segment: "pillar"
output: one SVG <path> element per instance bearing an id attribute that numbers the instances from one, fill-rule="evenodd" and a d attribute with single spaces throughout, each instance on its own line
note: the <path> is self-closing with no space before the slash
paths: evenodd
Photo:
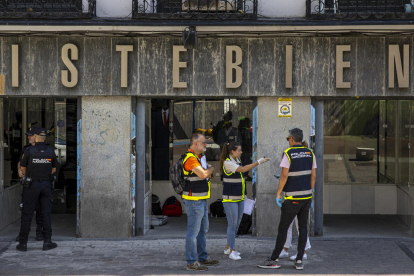
<path id="1" fill-rule="evenodd" d="M 281 173 L 280 163 L 282 159 L 282 154 L 289 146 L 286 138 L 289 134 L 289 130 L 296 127 L 302 129 L 304 134 L 304 139 L 309 142 L 309 138 L 311 126 L 311 97 L 292 97 L 292 117 L 278 117 L 278 97 L 259 97 L 257 101 L 257 106 L 258 112 L 257 117 L 257 145 L 256 158 L 265 157 L 271 157 L 271 161 L 258 167 L 257 176 L 256 199 L 257 199 L 256 208 L 256 220 L 257 236 L 277 236 L 277 231 L 280 218 L 280 209 L 277 205 L 275 200 L 278 186 L 278 180 L 273 176 Z"/>
<path id="2" fill-rule="evenodd" d="M 79 215 L 80 224 L 79 235 L 83 238 L 104 238 L 133 236 L 132 203 L 131 163 L 131 97 L 104 97 L 82 97 L 81 124 L 81 131 L 80 136 L 81 144 L 80 201 Z"/>

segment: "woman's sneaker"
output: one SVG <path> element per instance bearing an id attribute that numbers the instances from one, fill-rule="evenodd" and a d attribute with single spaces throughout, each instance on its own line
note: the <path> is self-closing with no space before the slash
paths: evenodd
<path id="1" fill-rule="evenodd" d="M 269 258 L 267 258 L 267 260 L 259 264 L 258 265 L 259 268 L 270 269 L 276 269 L 281 267 L 278 263 L 278 259 L 274 261 Z"/>
<path id="2" fill-rule="evenodd" d="M 292 261 L 296 261 L 297 255 L 296 253 L 295 255 L 291 256 L 290 259 Z M 305 259 L 307 259 L 307 255 L 308 254 L 304 253 L 303 257 L 303 261 Z"/>
<path id="3" fill-rule="evenodd" d="M 224 249 L 224 253 L 225 255 L 229 255 L 231 253 L 231 249 L 230 248 L 228 249 Z M 241 255 L 240 252 L 236 251 L 232 251 L 235 252 L 236 252 L 237 255 Z"/>
<path id="4" fill-rule="evenodd" d="M 207 271 L 208 269 L 208 267 L 200 265 L 200 263 L 196 261 L 192 264 L 187 264 L 186 270 L 204 271 Z"/>
<path id="5" fill-rule="evenodd" d="M 241 258 L 239 254 L 238 255 L 236 251 L 233 251 L 229 256 L 230 259 L 235 260 L 240 260 Z"/>
<path id="6" fill-rule="evenodd" d="M 280 259 L 289 257 L 289 255 L 287 251 L 283 250 L 282 251 L 279 256 Z"/>
<path id="7" fill-rule="evenodd" d="M 303 262 L 300 260 L 299 260 L 295 262 L 295 266 L 297 270 L 303 270 L 304 269 Z"/>

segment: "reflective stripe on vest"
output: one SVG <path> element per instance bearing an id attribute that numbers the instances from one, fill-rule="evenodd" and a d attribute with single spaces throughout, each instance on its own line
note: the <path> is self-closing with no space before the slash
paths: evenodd
<path id="1" fill-rule="evenodd" d="M 312 165 L 314 161 L 314 156 L 313 152 L 309 149 L 305 147 L 301 146 L 293 146 L 284 151 L 284 152 L 289 160 L 290 166 L 287 180 L 285 186 L 283 190 L 285 194 L 285 199 L 294 200 L 303 200 L 312 198 L 311 181 Z"/>
<path id="2" fill-rule="evenodd" d="M 245 190 L 245 182 L 244 178 L 243 173 L 227 173 L 224 166 L 224 162 L 223 163 L 223 195 L 222 193 L 223 202 L 238 202 L 244 200 Z M 225 194 L 225 188 L 230 189 L 231 191 L 232 185 L 236 185 L 238 184 L 242 186 L 242 195 Z M 240 166 L 242 165 L 240 160 L 238 159 L 235 161 L 238 162 Z M 232 160 L 228 157 L 225 161 L 227 161 L 227 160 L 231 161 Z"/>
<path id="3" fill-rule="evenodd" d="M 205 179 L 199 177 L 192 171 L 186 171 L 184 167 L 185 162 L 191 157 L 195 157 L 199 161 L 201 167 L 201 162 L 196 154 L 191 152 L 187 152 L 185 157 L 183 161 L 183 170 L 187 184 L 182 194 L 182 198 L 188 200 L 201 200 L 210 198 L 211 183 Z"/>
<path id="4" fill-rule="evenodd" d="M 306 170 L 308 171 L 291 172 L 288 173 L 288 176 L 297 176 L 306 175 L 310 175 L 312 171 L 310 170 Z"/>

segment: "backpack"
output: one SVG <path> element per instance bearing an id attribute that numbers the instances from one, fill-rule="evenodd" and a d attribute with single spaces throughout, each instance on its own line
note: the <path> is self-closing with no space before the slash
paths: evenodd
<path id="1" fill-rule="evenodd" d="M 182 207 L 180 202 L 173 196 L 170 196 L 165 202 L 162 209 L 162 215 L 172 217 L 180 217 L 182 214 Z"/>
<path id="2" fill-rule="evenodd" d="M 222 217 L 226 217 L 225 210 L 224 212 L 224 207 L 221 199 L 218 199 L 218 200 L 210 204 L 210 212 L 211 216 Z"/>
<path id="3" fill-rule="evenodd" d="M 175 191 L 178 195 L 182 195 L 183 192 L 186 185 L 185 176 L 184 177 L 183 166 L 183 162 L 187 154 L 183 154 L 177 162 L 169 171 L 171 177 L 171 181 L 174 189 Z"/>
<path id="4" fill-rule="evenodd" d="M 244 235 L 248 233 L 252 224 L 252 215 L 244 214 L 243 213 L 242 219 L 240 223 L 239 228 L 237 234 L 238 235 Z"/>
<path id="5" fill-rule="evenodd" d="M 162 211 L 161 204 L 158 196 L 154 194 L 152 194 L 152 215 L 161 215 Z"/>

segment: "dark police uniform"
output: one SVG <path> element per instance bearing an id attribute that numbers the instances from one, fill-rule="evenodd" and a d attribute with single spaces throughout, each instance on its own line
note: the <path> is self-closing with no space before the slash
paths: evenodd
<path id="1" fill-rule="evenodd" d="M 39 200 L 37 200 L 36 203 L 35 207 L 36 215 L 36 226 L 37 224 L 36 231 L 36 240 L 41 241 L 43 240 L 42 231 L 42 214 Z M 29 144 L 24 146 L 21 152 L 21 155 L 19 159 L 20 163 L 24 154 L 25 150 L 32 146 L 33 145 Z M 25 134 L 29 136 L 34 135 L 33 130 L 34 132 L 34 128 L 32 128 Z M 23 187 L 21 197 L 22 195 L 22 206 L 23 204 L 24 196 L 25 190 L 26 192 L 26 187 Z M 17 236 L 16 241 L 20 241 L 19 236 Z"/>
<path id="2" fill-rule="evenodd" d="M 36 201 L 40 200 L 40 205 L 42 216 L 43 232 L 42 230 L 44 242 L 43 249 L 46 250 L 55 248 L 56 244 L 50 246 L 52 233 L 50 216 L 52 205 L 51 201 L 52 193 L 52 168 L 56 168 L 58 164 L 54 150 L 43 142 L 37 142 L 35 146 L 29 147 L 25 152 L 21 161 L 21 167 L 26 167 L 26 176 L 32 179 L 30 187 L 26 188 L 23 201 L 23 209 L 22 213 L 19 246 L 18 250 L 26 251 L 27 250 L 26 246 L 30 229 L 31 222 L 35 208 Z M 46 130 L 42 128 L 37 128 L 34 134 L 41 136 L 46 136 Z"/>

